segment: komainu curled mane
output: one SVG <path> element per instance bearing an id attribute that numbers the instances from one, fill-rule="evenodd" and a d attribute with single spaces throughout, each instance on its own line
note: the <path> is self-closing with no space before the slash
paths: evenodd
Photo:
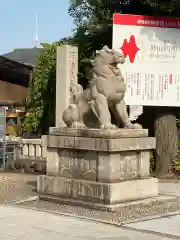
<path id="1" fill-rule="evenodd" d="M 73 103 L 64 111 L 63 116 L 63 121 L 66 123 L 67 127 L 76 128 L 84 128 L 88 127 L 92 128 L 111 129 L 116 129 L 120 126 L 126 128 L 143 128 L 138 124 L 132 124 L 129 118 L 126 105 L 124 101 L 124 97 L 126 89 L 126 85 L 123 77 L 119 68 L 118 69 L 118 64 L 123 64 L 125 61 L 125 56 L 113 49 L 109 49 L 106 45 L 101 50 L 96 52 L 96 56 L 94 60 L 92 60 L 92 80 L 90 81 L 89 88 L 83 92 L 82 88 L 79 84 L 75 84 L 71 86 L 71 92 L 73 99 Z M 110 109 L 116 121 L 116 125 L 111 124 L 111 116 Z"/>

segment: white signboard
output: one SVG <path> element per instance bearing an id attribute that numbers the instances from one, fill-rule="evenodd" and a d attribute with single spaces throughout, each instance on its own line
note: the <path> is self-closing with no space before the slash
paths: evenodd
<path id="1" fill-rule="evenodd" d="M 167 106 L 180 106 L 180 19 L 170 18 L 158 18 L 146 16 L 132 15 L 114 14 L 113 23 L 113 48 L 120 49 L 127 57 L 126 62 L 120 67 L 127 84 L 127 90 L 125 98 L 126 104 L 131 105 Z"/>

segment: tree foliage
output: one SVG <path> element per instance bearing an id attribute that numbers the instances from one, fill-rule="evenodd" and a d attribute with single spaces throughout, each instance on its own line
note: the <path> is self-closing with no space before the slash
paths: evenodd
<path id="1" fill-rule="evenodd" d="M 32 131 L 36 132 L 38 131 L 42 132 L 46 132 L 49 126 L 54 125 L 55 99 L 56 72 L 56 47 L 66 43 L 71 39 L 63 39 L 53 44 L 43 43 L 41 44 L 43 48 L 42 52 L 38 58 L 36 66 L 33 71 L 29 85 L 28 91 L 27 104 L 26 103 L 28 115 L 25 119 L 24 124 L 24 131 Z"/>

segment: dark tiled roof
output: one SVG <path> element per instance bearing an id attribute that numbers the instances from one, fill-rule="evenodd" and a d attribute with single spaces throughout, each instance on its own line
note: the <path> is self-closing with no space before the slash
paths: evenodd
<path id="1" fill-rule="evenodd" d="M 26 48 L 22 49 L 15 49 L 13 52 L 7 53 L 3 55 L 2 56 L 10 60 L 18 62 L 18 63 L 22 63 L 26 65 L 30 65 L 35 66 L 36 64 L 37 57 L 38 57 L 41 52 L 42 50 L 43 52 L 43 48 Z"/>
<path id="2" fill-rule="evenodd" d="M 0 79 L 8 82 L 26 87 L 28 86 L 29 82 L 29 75 L 33 68 L 32 65 L 23 64 L 16 61 L 11 60 L 3 56 L 0 56 Z"/>

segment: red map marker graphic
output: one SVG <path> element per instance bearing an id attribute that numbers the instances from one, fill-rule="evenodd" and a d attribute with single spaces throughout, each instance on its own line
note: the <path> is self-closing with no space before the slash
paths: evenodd
<path id="1" fill-rule="evenodd" d="M 131 35 L 128 43 L 127 39 L 125 39 L 121 48 L 120 48 L 125 56 L 127 56 L 128 54 L 130 62 L 133 63 L 135 59 L 135 57 L 137 53 L 140 49 L 137 47 L 136 42 L 134 35 Z"/>

